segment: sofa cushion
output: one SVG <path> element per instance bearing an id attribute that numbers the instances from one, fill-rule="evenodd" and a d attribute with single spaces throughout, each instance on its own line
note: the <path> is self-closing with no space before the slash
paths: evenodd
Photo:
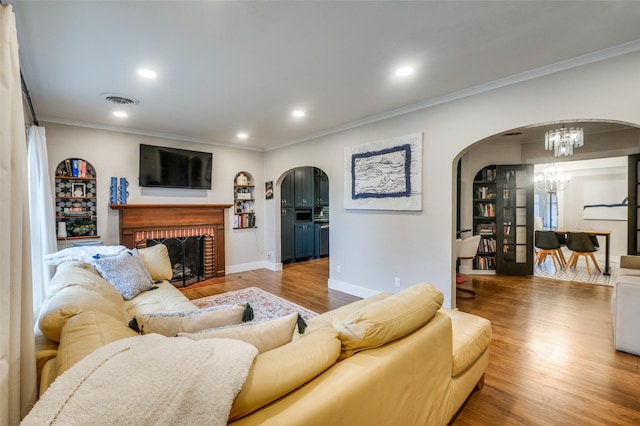
<path id="1" fill-rule="evenodd" d="M 56 273 L 52 279 L 49 287 L 50 291 L 45 300 L 39 314 L 38 325 L 43 335 L 56 342 L 60 342 L 60 332 L 68 319 L 85 311 L 99 311 L 121 320 L 124 325 L 128 320 L 123 307 L 123 298 L 113 285 L 102 278 L 97 272 L 93 266 L 81 262 L 71 261 L 59 265 Z"/>
<path id="2" fill-rule="evenodd" d="M 279 318 L 273 320 L 256 323 L 247 323 L 219 328 L 209 329 L 193 333 L 179 333 L 178 336 L 184 336 L 196 340 L 208 338 L 225 338 L 241 340 L 251 344 L 259 350 L 259 353 L 266 352 L 291 342 L 293 334 L 297 324 L 298 314 L 293 312 L 292 314 Z"/>
<path id="3" fill-rule="evenodd" d="M 141 293 L 131 300 L 124 302 L 124 308 L 127 313 L 129 319 L 141 314 L 149 314 L 161 312 L 178 312 L 198 310 L 198 307 L 194 304 L 179 290 L 175 286 L 165 281 L 160 283 L 155 284 L 156 289 Z"/>
<path id="4" fill-rule="evenodd" d="M 378 347 L 411 333 L 430 321 L 443 304 L 443 295 L 434 285 L 424 283 L 412 286 L 398 293 L 368 305 L 357 311 L 350 314 L 338 328 L 339 336 L 342 343 L 342 349 L 341 360 L 365 349 Z"/>
<path id="5" fill-rule="evenodd" d="M 488 347 L 492 337 L 492 331 L 490 322 L 484 318 L 457 310 L 444 308 L 439 310 L 451 318 L 453 339 L 452 344 L 453 361 L 452 370 L 452 377 L 455 377 L 462 373 L 480 357 Z"/>
<path id="6" fill-rule="evenodd" d="M 167 247 L 163 244 L 158 244 L 137 250 L 148 272 L 153 280 L 171 280 L 173 276 L 172 267 Z"/>
<path id="7" fill-rule="evenodd" d="M 153 282 L 136 249 L 118 255 L 98 258 L 94 261 L 96 268 L 103 278 L 111 282 L 126 300 L 130 300 L 140 293 L 149 289 L 153 286 Z"/>
<path id="8" fill-rule="evenodd" d="M 340 342 L 337 337 L 337 332 L 332 326 L 328 325 L 304 334 L 298 339 L 278 348 L 262 353 L 257 356 L 246 380 L 231 409 L 229 420 L 232 421 L 251 413 L 285 395 L 306 383 L 333 365 L 336 361 L 340 353 Z"/>
<path id="9" fill-rule="evenodd" d="M 138 335 L 134 331 L 129 328 L 122 321 L 102 312 L 96 311 L 85 311 L 69 319 L 66 323 L 61 332 L 60 343 L 58 350 L 56 359 L 57 367 L 57 374 L 60 375 L 95 350 L 107 344 L 117 340 Z"/>
<path id="10" fill-rule="evenodd" d="M 194 332 L 217 327 L 239 324 L 243 322 L 243 316 L 247 308 L 247 304 L 244 303 L 235 305 L 223 305 L 188 311 L 180 312 L 145 314 L 137 315 L 134 319 L 141 334 L 157 333 L 170 337 L 175 336 L 179 333 L 184 332 Z"/>

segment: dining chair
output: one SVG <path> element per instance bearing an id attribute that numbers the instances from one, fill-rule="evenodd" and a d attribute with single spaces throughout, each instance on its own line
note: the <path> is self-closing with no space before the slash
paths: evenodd
<path id="1" fill-rule="evenodd" d="M 478 246 L 482 235 L 475 235 L 464 239 L 456 239 L 455 244 L 456 255 L 458 260 L 467 259 L 473 259 L 476 255 L 478 251 Z M 477 294 L 475 291 L 469 288 L 461 287 L 457 285 L 457 295 L 461 298 L 476 298 Z M 468 281 L 464 278 L 457 276 L 456 277 L 456 284 L 462 283 Z"/>
<path id="2" fill-rule="evenodd" d="M 536 258 L 536 264 L 539 266 L 546 260 L 547 256 L 551 256 L 554 266 L 554 268 L 557 272 L 558 266 L 562 267 L 565 266 L 563 261 L 558 252 L 561 248 L 561 246 L 554 231 L 546 231 L 536 230 L 535 233 L 534 246 L 539 249 Z"/>
<path id="3" fill-rule="evenodd" d="M 583 232 L 567 232 L 567 246 L 572 252 L 570 257 L 565 267 L 565 271 L 570 267 L 575 268 L 580 256 L 584 256 L 588 273 L 591 274 L 591 271 L 589 263 L 589 258 L 593 261 L 594 265 L 598 272 L 602 272 L 597 262 L 593 253 L 599 250 L 594 245 L 589 235 Z"/>

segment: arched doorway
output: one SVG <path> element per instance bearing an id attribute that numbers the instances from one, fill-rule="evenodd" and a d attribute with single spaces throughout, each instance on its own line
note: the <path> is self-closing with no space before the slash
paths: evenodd
<path id="1" fill-rule="evenodd" d="M 453 213 L 455 230 L 470 229 L 475 233 L 473 229 L 473 205 L 474 195 L 473 179 L 478 170 L 491 164 L 527 164 L 532 165 L 565 162 L 577 163 L 582 160 L 592 160 L 626 156 L 639 152 L 638 140 L 640 129 L 632 124 L 606 121 L 577 121 L 572 122 L 548 123 L 507 130 L 476 142 L 467 147 L 455 160 L 461 166 L 453 168 L 454 174 L 453 180 L 456 184 L 456 195 L 457 207 Z M 545 131 L 564 126 L 579 126 L 584 128 L 584 147 L 575 150 L 573 156 L 555 157 L 553 151 L 545 151 Z M 473 263 L 469 261 L 461 266 L 461 272 L 482 273 L 475 270 Z M 624 232 L 619 233 L 625 238 Z"/>
<path id="2" fill-rule="evenodd" d="M 328 175 L 322 170 L 316 167 L 306 166 L 296 168 L 286 173 L 281 182 L 280 239 L 280 259 L 283 264 L 321 258 L 329 256 L 329 234 L 330 230 L 329 211 L 329 182 Z"/>

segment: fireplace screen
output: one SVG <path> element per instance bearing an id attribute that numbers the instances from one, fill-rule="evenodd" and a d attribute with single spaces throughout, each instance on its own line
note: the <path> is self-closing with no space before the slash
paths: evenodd
<path id="1" fill-rule="evenodd" d="M 182 287 L 204 280 L 215 277 L 213 241 L 214 242 L 213 236 L 206 234 L 205 235 L 161 238 L 148 238 L 141 240 L 136 243 L 136 247 L 140 248 L 153 246 L 157 244 L 163 244 L 167 247 L 172 267 L 173 275 L 171 281 L 173 283 L 181 283 Z"/>

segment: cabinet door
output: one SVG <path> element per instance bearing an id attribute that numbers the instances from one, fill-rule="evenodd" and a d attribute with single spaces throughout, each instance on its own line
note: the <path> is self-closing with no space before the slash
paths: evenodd
<path id="1" fill-rule="evenodd" d="M 497 258 L 496 273 L 504 275 L 533 275 L 533 165 L 497 166 L 497 204 L 496 208 L 497 226 Z"/>
<path id="2" fill-rule="evenodd" d="M 294 193 L 293 189 L 294 185 L 294 172 L 290 172 L 283 180 L 281 186 L 281 207 L 294 207 Z"/>
<path id="3" fill-rule="evenodd" d="M 292 261 L 294 258 L 294 241 L 293 237 L 294 211 L 292 208 L 281 208 L 281 261 L 284 262 Z"/>
<path id="4" fill-rule="evenodd" d="M 296 207 L 313 207 L 313 167 L 302 167 L 294 170 L 294 198 Z"/>
<path id="5" fill-rule="evenodd" d="M 314 256 L 314 233 L 313 222 L 306 222 L 302 223 L 296 223 L 294 227 L 294 250 L 296 259 L 305 258 L 309 258 Z"/>
<path id="6" fill-rule="evenodd" d="M 315 202 L 315 206 L 325 206 L 329 205 L 329 186 L 328 177 L 323 171 L 319 169 L 315 169 L 314 180 Z"/>

